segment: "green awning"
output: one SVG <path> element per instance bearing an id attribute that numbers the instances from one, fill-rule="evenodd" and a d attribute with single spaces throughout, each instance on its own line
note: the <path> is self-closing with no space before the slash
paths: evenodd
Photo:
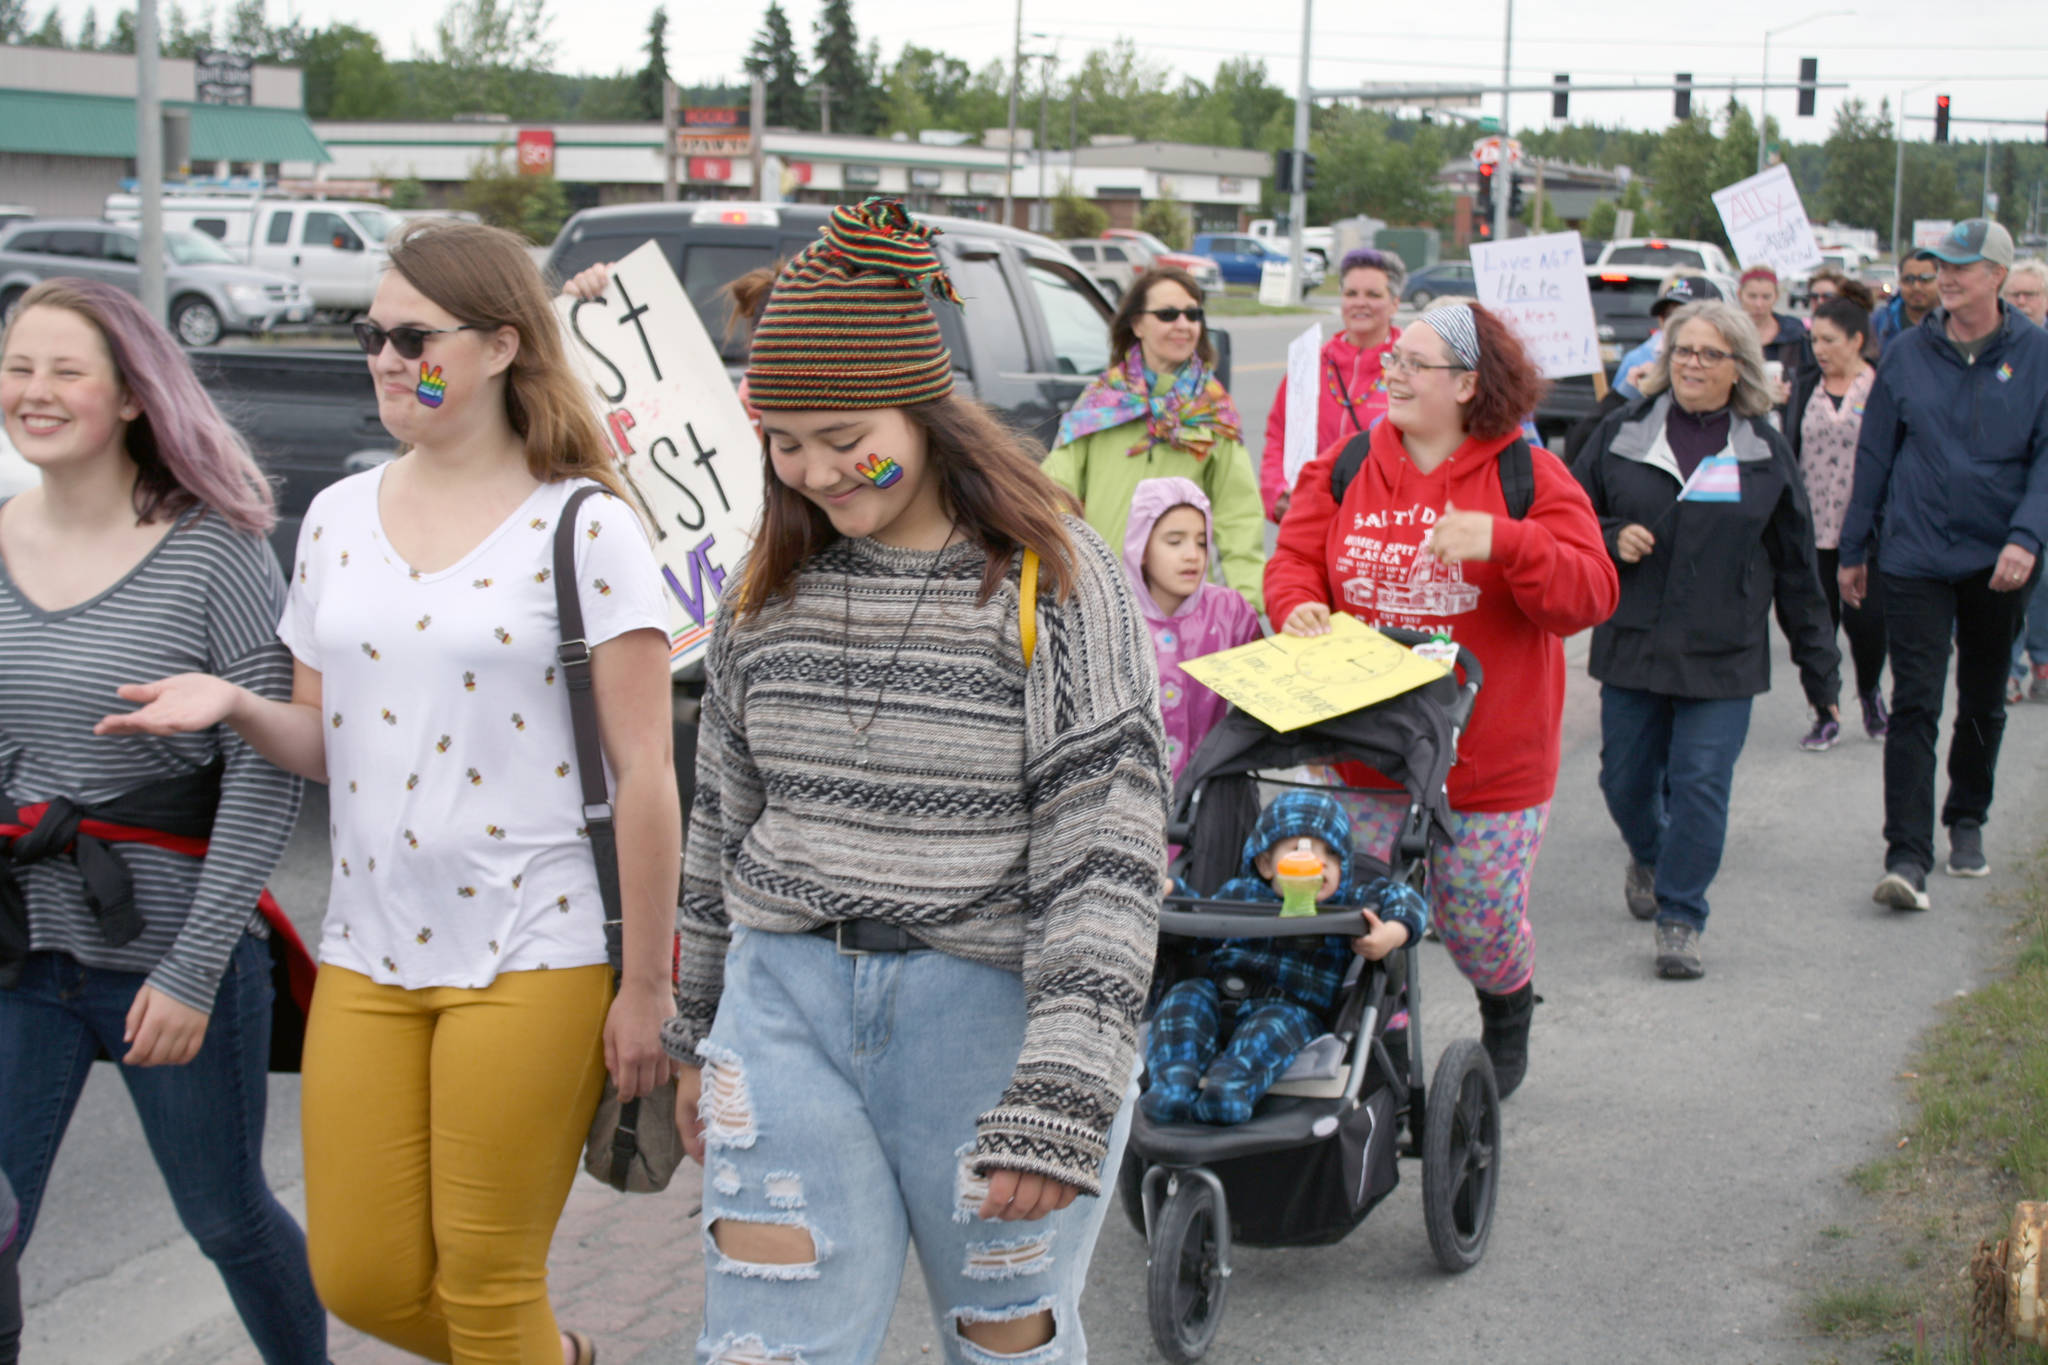
<path id="1" fill-rule="evenodd" d="M 0 152 L 126 159 L 136 156 L 136 103 L 128 98 L 54 92 L 0 89 Z M 331 161 L 329 154 L 302 113 L 291 109 L 211 105 L 166 101 L 166 107 L 191 111 L 191 156 L 195 162 L 232 161 L 265 163 Z"/>

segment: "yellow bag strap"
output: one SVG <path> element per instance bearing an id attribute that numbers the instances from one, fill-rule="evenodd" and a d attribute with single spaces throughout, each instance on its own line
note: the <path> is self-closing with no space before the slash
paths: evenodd
<path id="1" fill-rule="evenodd" d="M 1020 581 L 1019 612 L 1019 624 L 1022 655 L 1028 669 L 1034 657 L 1036 638 L 1036 606 L 1039 557 L 1034 550 L 1026 548 L 1023 553 Z"/>

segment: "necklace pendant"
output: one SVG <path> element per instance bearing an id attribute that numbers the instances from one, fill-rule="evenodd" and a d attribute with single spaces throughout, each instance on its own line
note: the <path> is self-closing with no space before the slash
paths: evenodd
<path id="1" fill-rule="evenodd" d="M 856 761 L 858 765 L 863 767 L 867 766 L 869 759 L 869 736 L 864 730 L 856 733 L 854 742 L 856 753 Z"/>

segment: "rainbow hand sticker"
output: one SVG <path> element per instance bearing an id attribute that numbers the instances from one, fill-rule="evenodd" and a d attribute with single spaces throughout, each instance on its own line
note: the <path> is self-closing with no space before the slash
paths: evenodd
<path id="1" fill-rule="evenodd" d="M 856 471 L 878 489 L 887 489 L 901 478 L 902 467 L 890 457 L 879 455 L 870 455 L 867 460 L 856 464 Z"/>
<path id="2" fill-rule="evenodd" d="M 426 362 L 422 361 L 417 393 L 417 398 L 422 404 L 431 408 L 438 408 L 444 400 L 447 386 L 442 376 L 442 367 L 429 367 Z"/>

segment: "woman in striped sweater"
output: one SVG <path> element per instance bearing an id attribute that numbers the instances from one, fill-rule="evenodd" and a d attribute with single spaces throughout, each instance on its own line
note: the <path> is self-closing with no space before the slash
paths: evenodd
<path id="1" fill-rule="evenodd" d="M 41 484 L 0 505 L 0 828 L 0 932 L 0 1164 L 20 1195 L 20 1246 L 31 1236 L 54 1154 L 97 1052 L 114 1057 L 182 1221 L 219 1269 L 263 1360 L 323 1362 L 327 1320 L 314 1293 L 302 1232 L 268 1190 L 261 1164 L 272 987 L 256 903 L 293 827 L 301 786 L 223 726 L 175 736 L 95 735 L 100 717 L 124 707 L 115 690 L 133 677 L 211 671 L 269 698 L 289 695 L 292 660 L 274 634 L 286 587 L 264 535 L 274 520 L 270 491 L 242 443 L 208 399 L 176 344 L 129 296 L 102 284 L 58 278 L 23 297 L 0 344 L 0 403 L 9 437 L 41 474 Z M 204 857 L 149 842 L 143 832 L 212 813 L 212 834 Z M 78 814 L 128 829 L 128 841 L 97 823 L 71 838 L 66 803 Z"/>
<path id="2" fill-rule="evenodd" d="M 685 862 L 678 1013 L 665 1038 L 683 1071 L 678 1119 L 694 1154 L 706 1162 L 707 1304 L 699 1359 L 873 1360 L 895 1303 L 907 1243 L 916 1243 L 946 1360 L 982 1361 L 1059 1342 L 1067 1360 L 1086 1359 L 1076 1308 L 1103 1211 L 1103 1174 L 1119 1160 L 1138 1020 L 1153 963 L 1167 780 L 1150 637 L 1116 560 L 1013 434 L 951 389 L 951 365 L 925 292 L 953 299 L 927 232 L 891 200 L 836 211 L 822 237 L 781 272 L 756 329 L 747 384 L 765 432 L 766 511 L 745 571 L 730 589 L 709 653 L 697 785 Z"/>

